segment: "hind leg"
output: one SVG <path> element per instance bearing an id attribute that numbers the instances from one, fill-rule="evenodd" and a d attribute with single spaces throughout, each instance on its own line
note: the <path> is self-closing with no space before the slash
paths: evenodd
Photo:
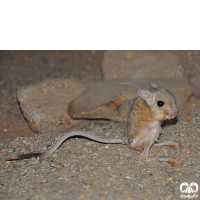
<path id="1" fill-rule="evenodd" d="M 148 159 L 148 155 L 150 147 L 145 147 L 142 154 L 142 157 L 146 159 L 147 161 Z"/>
<path id="2" fill-rule="evenodd" d="M 155 146 L 169 146 L 173 148 L 179 148 L 182 146 L 179 144 L 171 141 L 167 141 L 169 142 L 165 142 L 152 145 Z"/>
<path id="3" fill-rule="evenodd" d="M 172 166 L 173 167 L 178 167 L 182 166 L 182 163 L 172 158 L 152 158 L 152 161 L 155 161 L 166 162 Z"/>

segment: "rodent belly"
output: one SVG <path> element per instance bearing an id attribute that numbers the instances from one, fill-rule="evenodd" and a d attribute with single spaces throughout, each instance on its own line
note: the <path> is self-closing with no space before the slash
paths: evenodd
<path id="1" fill-rule="evenodd" d="M 158 137 L 159 137 L 160 129 L 156 128 L 154 128 L 150 130 L 144 130 L 139 133 L 141 134 L 138 134 L 136 138 L 134 138 L 133 142 L 130 144 L 131 148 L 137 149 L 139 150 L 143 150 L 140 148 L 149 147 L 156 141 L 157 141 Z"/>

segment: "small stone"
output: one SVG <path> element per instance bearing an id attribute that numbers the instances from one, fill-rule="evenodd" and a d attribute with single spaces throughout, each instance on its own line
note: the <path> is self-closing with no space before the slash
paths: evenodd
<path id="1" fill-rule="evenodd" d="M 63 163 L 60 162 L 56 162 L 56 165 L 63 166 L 64 166 Z"/>
<path id="2" fill-rule="evenodd" d="M 25 173 L 27 172 L 23 171 L 21 173 L 20 171 L 20 176 L 23 176 L 27 174 Z"/>
<path id="3" fill-rule="evenodd" d="M 114 195 L 110 194 L 109 196 L 108 194 L 108 199 L 110 200 L 114 200 L 115 199 Z"/>
<path id="4" fill-rule="evenodd" d="M 89 146 L 95 143 L 91 141 L 85 143 L 87 144 L 85 145 Z"/>
<path id="5" fill-rule="evenodd" d="M 50 168 L 49 171 L 55 171 L 55 168 Z"/>
<path id="6" fill-rule="evenodd" d="M 110 187 L 111 185 L 108 181 L 106 184 L 107 187 Z"/>
<path id="7" fill-rule="evenodd" d="M 65 182 L 69 182 L 67 181 L 70 179 L 66 178 L 64 180 Z"/>
<path id="8" fill-rule="evenodd" d="M 132 177 L 128 176 L 124 177 L 127 179 L 134 179 Z"/>
<path id="9" fill-rule="evenodd" d="M 172 177 L 171 177 L 166 180 L 171 181 L 172 181 Z"/>
<path id="10" fill-rule="evenodd" d="M 189 121 L 193 120 L 192 119 L 192 116 L 188 116 L 187 119 Z"/>
<path id="11" fill-rule="evenodd" d="M 108 132 L 104 134 L 107 136 L 110 136 L 111 134 L 112 133 Z"/>
<path id="12" fill-rule="evenodd" d="M 167 150 L 166 149 L 162 149 L 163 152 L 167 153 Z"/>
<path id="13" fill-rule="evenodd" d="M 51 167 L 55 167 L 55 164 L 53 163 L 50 164 Z"/>
<path id="14" fill-rule="evenodd" d="M 187 150 L 186 153 L 189 154 L 191 153 L 190 150 Z"/>
<path id="15" fill-rule="evenodd" d="M 138 184 L 138 187 L 139 185 L 142 189 L 143 185 L 142 184 Z"/>
<path id="16" fill-rule="evenodd" d="M 44 145 L 43 150 L 46 151 L 47 149 L 46 145 L 45 147 Z"/>

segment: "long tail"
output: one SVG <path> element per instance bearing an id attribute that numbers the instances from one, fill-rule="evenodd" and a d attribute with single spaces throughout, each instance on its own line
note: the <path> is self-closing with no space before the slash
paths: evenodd
<path id="1" fill-rule="evenodd" d="M 88 138 L 94 141 L 102 143 L 114 144 L 121 143 L 119 144 L 124 144 L 124 141 L 121 139 L 116 139 L 104 138 L 97 136 L 95 136 L 87 132 L 83 131 L 71 131 L 61 137 L 55 145 L 49 150 L 43 153 L 37 153 L 23 154 L 19 154 L 15 156 L 11 157 L 5 158 L 5 161 L 20 160 L 33 158 L 31 157 L 46 157 L 48 156 L 58 149 L 61 144 L 67 139 L 73 136 L 79 136 Z"/>

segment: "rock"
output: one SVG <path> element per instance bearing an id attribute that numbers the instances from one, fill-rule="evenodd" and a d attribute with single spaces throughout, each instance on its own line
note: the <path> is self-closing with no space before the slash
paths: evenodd
<path id="1" fill-rule="evenodd" d="M 200 103 L 200 99 L 195 98 L 197 97 L 192 96 L 189 100 L 186 107 L 185 108 L 186 111 L 185 114 L 190 115 L 192 114 L 195 115 L 195 112 L 197 116 L 199 113 Z"/>
<path id="2" fill-rule="evenodd" d="M 0 122 L 0 126 L 2 131 L 0 133 L 0 137 L 2 141 L 9 138 L 16 138 L 18 136 L 25 136 L 32 135 L 32 132 L 29 127 L 27 123 L 24 121 L 17 119 L 7 118 L 9 119 L 1 119 Z"/>
<path id="3" fill-rule="evenodd" d="M 184 109 L 186 105 L 188 99 L 191 95 L 192 91 L 190 87 L 187 83 L 182 81 L 178 79 L 132 79 L 130 80 L 117 80 L 103 81 L 98 83 L 85 92 L 76 99 L 69 103 L 68 108 L 68 112 L 71 117 L 75 119 L 87 118 L 90 119 L 107 119 L 122 122 L 126 122 L 127 118 L 133 98 L 137 97 L 137 89 L 145 89 L 149 88 L 149 81 L 153 82 L 157 85 L 164 88 L 169 90 L 174 94 L 180 109 Z"/>
<path id="4" fill-rule="evenodd" d="M 121 111 L 122 105 L 129 99 L 136 97 L 136 90 L 133 89 L 136 87 L 130 87 L 131 83 L 130 81 L 122 81 L 114 80 L 112 81 L 103 81 L 98 83 L 92 87 L 78 98 L 71 102 L 68 106 L 68 114 L 73 118 L 77 119 L 82 118 L 95 119 L 110 119 L 116 121 L 126 121 L 125 117 L 122 120 Z"/>
<path id="5" fill-rule="evenodd" d="M 38 132 L 44 133 L 49 132 L 53 133 L 54 132 L 62 132 L 67 130 L 73 126 L 79 125 L 84 122 L 81 120 L 75 120 L 71 119 L 67 112 L 67 104 L 71 101 L 86 90 L 88 84 L 84 82 L 85 83 L 71 79 L 48 79 L 33 85 L 29 85 L 20 89 L 17 93 L 17 98 L 20 104 L 20 107 L 32 130 Z"/>
<path id="6" fill-rule="evenodd" d="M 195 75 L 191 77 L 189 81 L 192 86 L 193 90 L 195 96 L 200 99 L 200 77 L 199 73 L 196 73 Z"/>
<path id="7" fill-rule="evenodd" d="M 104 55 L 103 68 L 103 72 L 105 80 L 122 79 L 146 78 L 182 78 L 183 74 L 183 69 L 180 63 L 180 59 L 176 55 L 169 51 L 106 51 Z"/>

